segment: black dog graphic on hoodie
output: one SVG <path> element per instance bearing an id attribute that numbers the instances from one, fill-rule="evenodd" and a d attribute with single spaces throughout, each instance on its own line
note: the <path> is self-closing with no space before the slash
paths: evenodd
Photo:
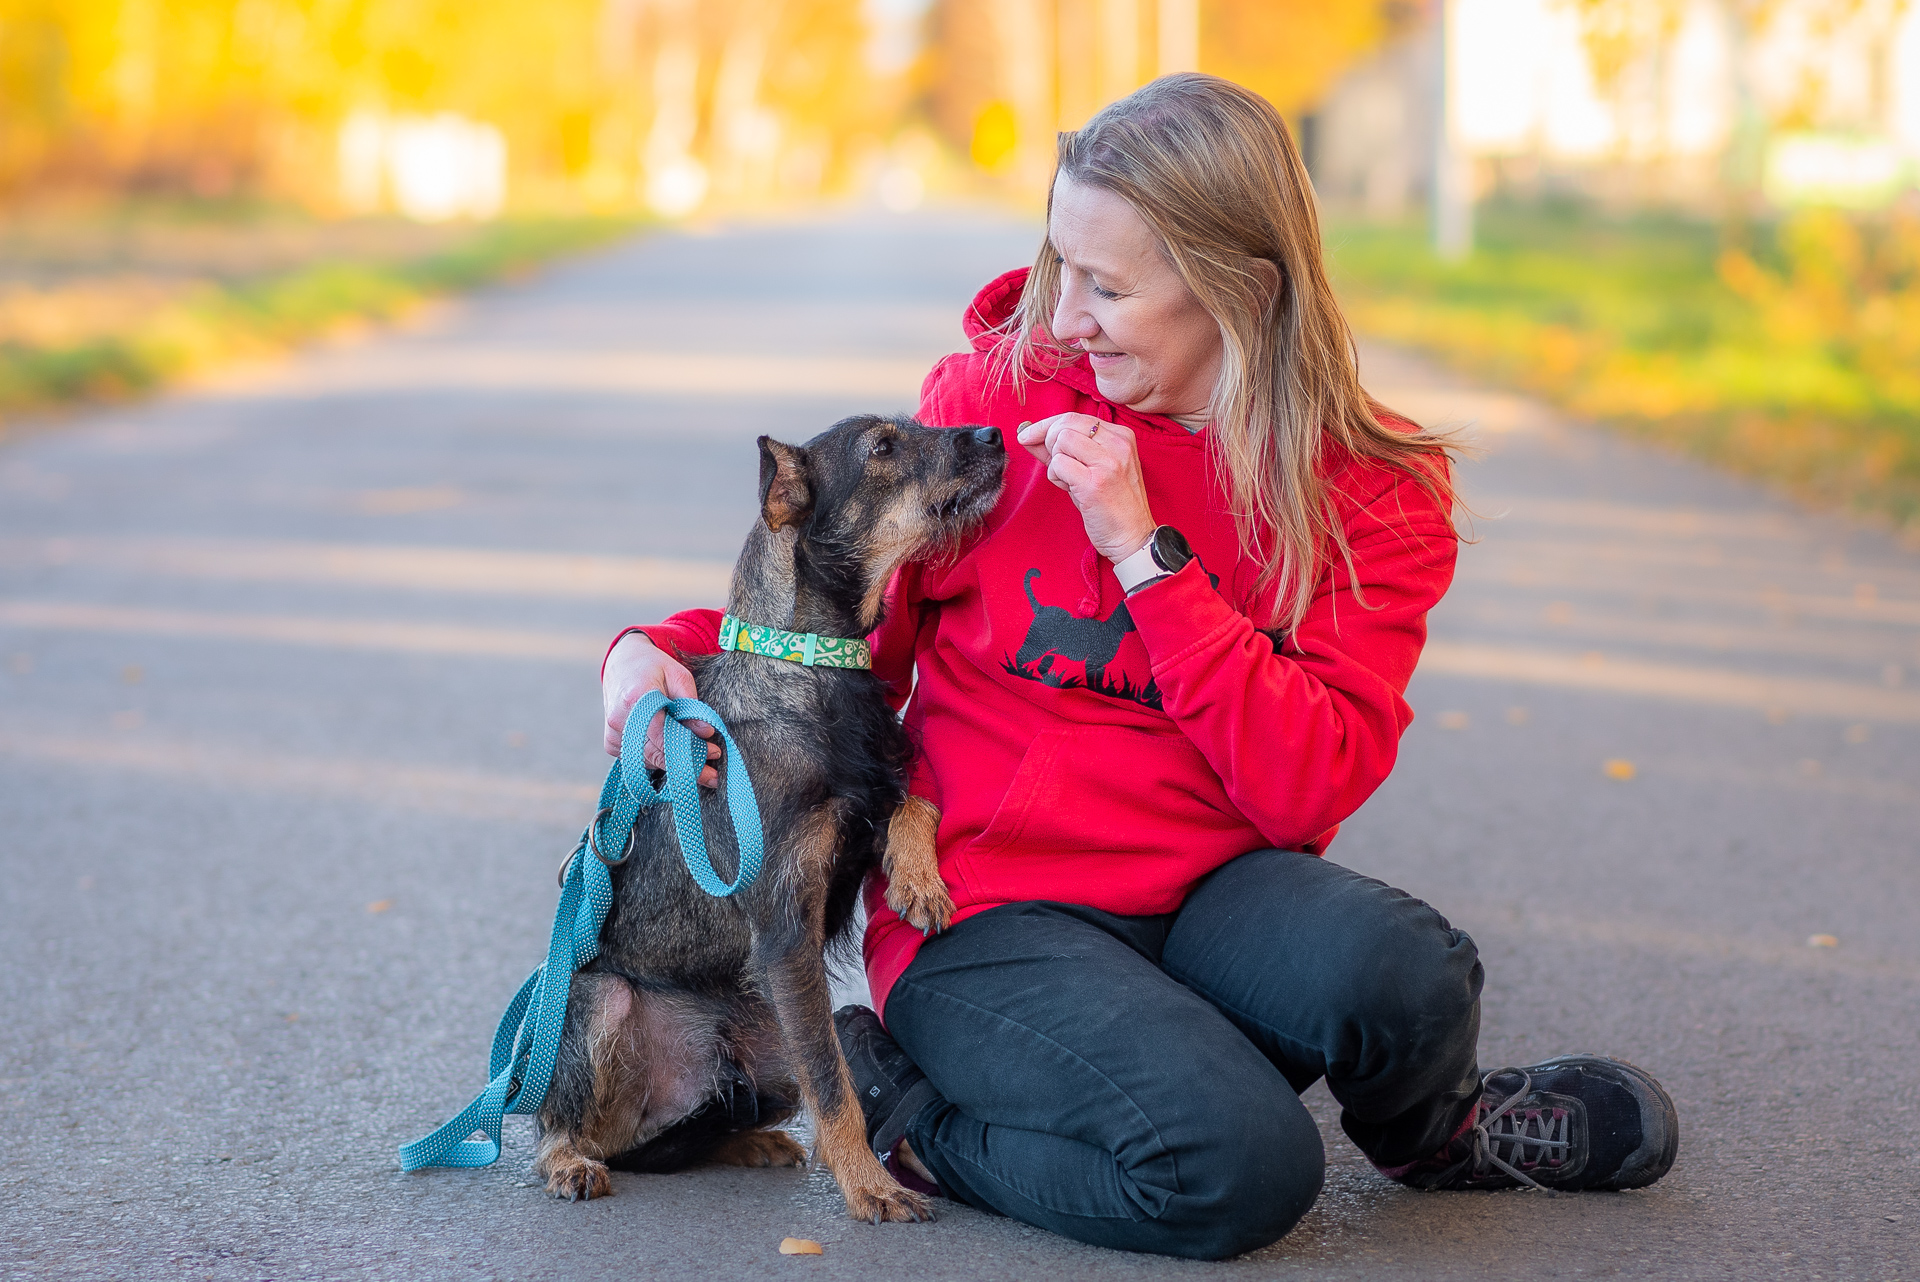
<path id="1" fill-rule="evenodd" d="M 1097 688 L 1103 684 L 1105 668 L 1115 657 L 1125 636 L 1137 629 L 1124 602 L 1105 619 L 1076 617 L 1061 607 L 1040 604 L 1031 585 L 1042 572 L 1038 567 L 1027 570 L 1023 586 L 1035 615 L 1014 662 L 1023 669 L 1037 664 L 1043 674 L 1053 666 L 1047 656 L 1084 663 L 1088 687 Z"/>

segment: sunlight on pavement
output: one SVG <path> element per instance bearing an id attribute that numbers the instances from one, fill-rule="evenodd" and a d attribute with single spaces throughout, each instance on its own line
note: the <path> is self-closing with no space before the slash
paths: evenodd
<path id="1" fill-rule="evenodd" d="M 733 567 L 724 562 L 466 549 L 247 540 L 138 538 L 0 539 L 0 565 L 79 566 L 213 579 L 346 584 L 471 593 L 631 599 L 644 596 L 707 601 L 725 598 Z"/>
<path id="2" fill-rule="evenodd" d="M 466 817 L 561 822 L 573 821 L 597 794 L 593 787 L 505 775 L 437 768 L 360 757 L 328 758 L 266 754 L 255 749 L 190 741 L 102 738 L 56 733 L 38 734 L 0 731 L 0 754 L 70 765 L 92 771 L 111 769 L 185 780 L 213 787 L 288 793 L 363 802 Z"/>
<path id="3" fill-rule="evenodd" d="M 1559 687 L 1691 703 L 1748 708 L 1763 712 L 1777 708 L 1805 715 L 1920 725 L 1920 693 L 1823 679 L 1778 677 L 1696 666 L 1668 664 L 1514 646 L 1435 640 L 1429 641 L 1419 664 L 1422 673 Z"/>
<path id="4" fill-rule="evenodd" d="M 1541 402 L 1515 394 L 1491 390 L 1409 385 L 1367 386 L 1368 392 L 1391 410 L 1407 416 L 1426 427 L 1460 432 L 1470 438 L 1480 433 L 1499 434 L 1535 430 L 1557 424 L 1559 417 Z"/>
<path id="5" fill-rule="evenodd" d="M 251 615 L 94 605 L 81 603 L 13 600 L 0 602 L 0 627 L 266 642 L 327 648 L 545 660 L 585 665 L 597 662 L 606 647 L 605 637 L 468 626 L 441 626 L 381 620 L 356 620 L 280 615 Z"/>
<path id="6" fill-rule="evenodd" d="M 282 376 L 228 390 L 230 395 L 288 394 L 306 397 L 402 391 L 539 391 L 543 392 L 696 395 L 725 398 L 868 397 L 911 403 L 931 364 L 927 358 L 874 358 L 745 354 L 724 352 L 576 351 L 465 344 L 359 351 L 351 362 L 316 361 L 289 368 Z"/>

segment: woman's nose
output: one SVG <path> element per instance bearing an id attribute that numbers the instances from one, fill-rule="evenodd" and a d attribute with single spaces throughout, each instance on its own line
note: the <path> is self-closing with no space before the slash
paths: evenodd
<path id="1" fill-rule="evenodd" d="M 1055 310 L 1051 326 L 1054 338 L 1065 341 L 1090 339 L 1098 335 L 1101 329 L 1084 308 L 1074 304 L 1070 297 L 1071 291 L 1063 289 L 1060 301 Z"/>

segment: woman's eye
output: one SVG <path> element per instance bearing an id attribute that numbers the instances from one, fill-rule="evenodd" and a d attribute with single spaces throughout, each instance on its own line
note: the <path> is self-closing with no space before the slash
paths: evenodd
<path id="1" fill-rule="evenodd" d="M 1113 300 L 1121 296 L 1115 291 L 1110 290 L 1096 283 L 1092 283 L 1090 287 L 1092 292 L 1098 297 L 1104 300 Z"/>
<path id="2" fill-rule="evenodd" d="M 873 443 L 870 451 L 873 456 L 882 457 L 892 454 L 894 448 L 894 443 L 892 439 L 883 437 Z"/>

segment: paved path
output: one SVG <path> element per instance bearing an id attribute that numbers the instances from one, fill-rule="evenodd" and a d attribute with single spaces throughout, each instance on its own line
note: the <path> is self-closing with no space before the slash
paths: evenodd
<path id="1" fill-rule="evenodd" d="M 715 597 L 749 519 L 756 433 L 802 438 L 846 411 L 908 405 L 926 363 L 958 342 L 957 311 L 977 283 L 1032 252 L 1027 226 L 952 216 L 760 227 L 640 242 L 454 307 L 416 328 L 209 389 L 0 443 L 0 1084 L 9 1103 L 0 1164 L 0 1276 L 189 1278 L 1165 1277 L 1909 1277 L 1920 1273 L 1920 774 L 1920 559 L 1877 536 L 1378 351 L 1367 353 L 1369 383 L 1389 402 L 1431 419 L 1472 420 L 1487 454 L 1465 472 L 1480 536 L 1435 624 L 1400 770 L 1337 843 L 1334 857 L 1428 897 L 1478 938 L 1488 963 L 1484 1056 L 1489 1065 L 1590 1047 L 1636 1058 L 1672 1085 L 1685 1125 L 1679 1166 L 1654 1190 L 1619 1196 L 1417 1195 L 1374 1177 L 1340 1135 L 1317 1087 L 1332 1162 L 1326 1196 L 1292 1236 L 1268 1250 L 1214 1267 L 1100 1252 L 958 1208 L 930 1227 L 851 1224 L 825 1175 L 730 1171 L 618 1179 L 612 1200 L 559 1206 L 527 1182 L 528 1123 L 510 1124 L 508 1158 L 490 1171 L 397 1174 L 392 1146 L 438 1122 L 476 1088 L 493 1018 L 545 943 L 553 874 L 601 777 L 593 665 L 614 626 Z M 777 1257 L 788 1234 L 824 1241 L 821 1259 Z"/>

